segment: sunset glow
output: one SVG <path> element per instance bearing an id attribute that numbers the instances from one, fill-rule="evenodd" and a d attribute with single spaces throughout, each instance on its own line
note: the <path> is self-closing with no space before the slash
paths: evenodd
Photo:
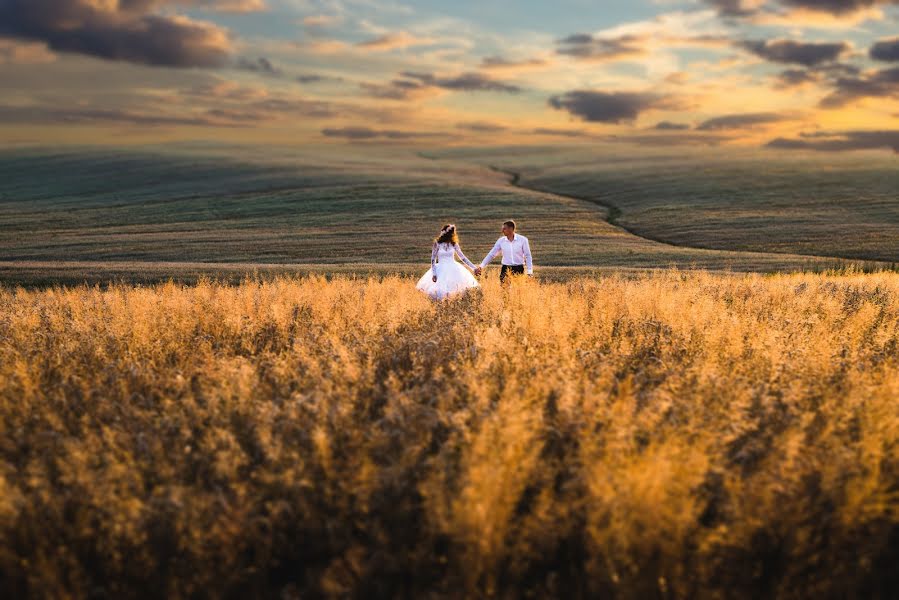
<path id="1" fill-rule="evenodd" d="M 0 0 L 0 144 L 139 143 L 185 140 L 295 144 L 468 145 L 624 142 L 640 147 L 669 145 L 802 148 L 825 150 L 878 149 L 899 151 L 899 5 L 893 0 L 816 1 L 812 0 L 564 0 L 557 2 L 381 0 Z"/>

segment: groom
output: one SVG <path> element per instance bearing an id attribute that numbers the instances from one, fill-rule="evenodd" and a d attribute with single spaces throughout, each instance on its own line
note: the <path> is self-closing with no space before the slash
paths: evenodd
<path id="1" fill-rule="evenodd" d="M 503 284 L 509 274 L 524 274 L 526 264 L 528 277 L 533 274 L 532 258 L 528 239 L 524 236 L 515 232 L 516 226 L 514 220 L 504 221 L 502 228 L 503 235 L 499 238 L 485 258 L 475 270 L 475 275 L 479 276 L 486 265 L 490 263 L 498 253 L 502 253 L 502 264 L 500 276 L 500 280 Z"/>

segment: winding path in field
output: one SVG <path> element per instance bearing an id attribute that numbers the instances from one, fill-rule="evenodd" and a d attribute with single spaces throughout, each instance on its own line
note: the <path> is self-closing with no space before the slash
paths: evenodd
<path id="1" fill-rule="evenodd" d="M 750 252 L 754 254 L 764 255 L 770 253 L 734 250 L 709 249 L 693 246 L 675 244 L 653 238 L 637 232 L 619 223 L 618 219 L 623 213 L 616 205 L 593 198 L 559 193 L 554 191 L 525 185 L 521 183 L 521 173 L 493 165 L 482 165 L 494 172 L 502 174 L 508 177 L 507 184 L 518 189 L 537 193 L 547 197 L 584 202 L 603 208 L 605 212 L 604 219 L 609 225 L 637 238 L 670 247 L 698 250 L 709 250 L 723 252 Z M 438 157 L 429 155 L 423 152 L 416 152 L 418 157 L 435 162 L 444 160 Z M 817 259 L 817 256 L 810 256 Z"/>
<path id="2" fill-rule="evenodd" d="M 651 237 L 636 231 L 618 222 L 618 218 L 622 215 L 621 209 L 614 205 L 591 197 L 557 193 L 551 190 L 521 184 L 521 173 L 491 165 L 487 165 L 490 170 L 509 176 L 508 184 L 519 189 L 538 193 L 549 197 L 586 202 L 600 207 L 605 210 L 605 220 L 609 225 L 635 237 L 657 244 L 677 248 L 696 250 L 705 250 L 728 253 L 747 253 L 759 255 L 770 255 L 779 253 L 762 252 L 747 250 L 733 250 L 677 244 Z M 799 255 L 814 258 L 831 259 L 840 257 L 828 257 L 816 255 Z M 783 253 L 784 258 L 797 255 L 789 253 Z"/>
<path id="3" fill-rule="evenodd" d="M 609 224 L 622 230 L 630 234 L 650 241 L 671 246 L 678 246 L 678 245 L 654 239 L 638 233 L 617 222 L 622 213 L 620 209 L 613 204 L 584 196 L 578 196 L 567 194 L 560 194 L 553 191 L 530 186 L 526 186 L 521 183 L 521 174 L 517 172 L 504 169 L 491 165 L 487 165 L 491 170 L 496 172 L 505 174 L 510 178 L 508 182 L 511 186 L 521 189 L 532 191 L 554 197 L 570 199 L 587 202 L 600 206 L 606 210 L 606 220 Z M 691 248 L 690 246 L 680 246 Z"/>
<path id="4" fill-rule="evenodd" d="M 619 233 L 648 244 L 681 252 L 688 251 L 703 253 L 719 253 L 723 259 L 745 260 L 753 257 L 771 267 L 778 263 L 789 270 L 789 265 L 800 260 L 806 260 L 818 263 L 826 268 L 834 268 L 840 265 L 847 266 L 851 264 L 875 268 L 882 266 L 890 266 L 890 262 L 873 260 L 852 259 L 843 257 L 785 252 L 769 252 L 754 250 L 711 248 L 686 244 L 679 244 L 651 237 L 621 224 L 619 220 L 623 213 L 621 209 L 613 204 L 593 197 L 565 194 L 522 183 L 522 173 L 492 164 L 469 160 L 445 158 L 422 152 L 416 152 L 417 157 L 434 162 L 443 162 L 457 177 L 470 178 L 471 174 L 451 169 L 453 163 L 479 167 L 504 177 L 504 181 L 498 184 L 547 198 L 570 202 L 586 203 L 602 209 L 600 219 L 611 228 Z M 482 185 L 484 181 L 470 180 L 474 185 Z M 764 266 L 760 270 L 767 270 Z"/>
<path id="5" fill-rule="evenodd" d="M 741 250 L 713 248 L 683 244 L 678 244 L 654 238 L 623 225 L 618 220 L 622 214 L 622 210 L 613 204 L 591 197 L 558 193 L 551 190 L 525 185 L 521 181 L 522 173 L 487 164 L 487 168 L 494 172 L 508 176 L 507 184 L 518 189 L 538 193 L 550 197 L 587 202 L 605 209 L 605 220 L 609 225 L 635 237 L 654 243 L 670 247 L 701 251 L 712 251 L 766 256 L 779 255 L 786 259 L 799 256 L 814 259 L 842 261 L 859 264 L 893 266 L 889 261 L 868 259 L 853 259 L 844 257 L 812 254 L 767 252 L 752 250 Z"/>

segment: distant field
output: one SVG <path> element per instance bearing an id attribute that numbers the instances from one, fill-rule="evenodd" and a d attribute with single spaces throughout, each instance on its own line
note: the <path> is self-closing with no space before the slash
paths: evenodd
<path id="1" fill-rule="evenodd" d="M 282 278 L 238 285 L 73 287 L 36 290 L 0 288 L 0 589 L 10 598 L 518 598 L 524 589 L 535 598 L 732 598 L 894 598 L 899 581 L 899 274 L 781 275 L 659 272 L 633 277 L 614 275 L 559 284 L 519 283 L 503 294 L 494 278 L 478 293 L 436 306 L 403 279 Z"/>
<path id="2" fill-rule="evenodd" d="M 710 153 L 655 151 L 640 157 L 620 156 L 584 147 L 575 150 L 537 149 L 449 150 L 428 155 L 488 164 L 519 173 L 522 186 L 590 199 L 614 208 L 613 221 L 638 235 L 678 245 L 725 250 L 792 253 L 876 260 L 899 261 L 899 156 L 881 152 L 805 154 L 759 151 L 752 153 L 728 153 L 729 158 L 719 158 Z"/>
<path id="3" fill-rule="evenodd" d="M 35 149 L 0 152 L 0 280 L 10 282 L 95 281 L 99 272 L 139 282 L 168 275 L 185 281 L 202 272 L 230 277 L 241 268 L 278 271 L 277 265 L 295 265 L 285 272 L 309 272 L 320 268 L 342 273 L 355 264 L 362 274 L 382 271 L 412 273 L 426 269 L 432 236 L 447 220 L 458 224 L 465 251 L 476 261 L 485 255 L 498 235 L 500 221 L 514 217 L 531 238 L 537 266 L 546 271 L 556 267 L 619 268 L 651 268 L 666 267 L 771 271 L 833 268 L 841 262 L 804 256 L 695 249 L 662 244 L 642 238 L 607 223 L 608 211 L 594 202 L 519 189 L 507 184 L 507 176 L 467 160 L 430 160 L 408 152 L 376 156 L 350 153 L 258 154 L 242 149 L 196 152 L 91 148 L 64 152 Z"/>

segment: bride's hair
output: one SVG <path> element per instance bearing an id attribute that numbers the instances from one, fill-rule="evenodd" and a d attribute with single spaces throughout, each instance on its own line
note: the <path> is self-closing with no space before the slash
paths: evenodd
<path id="1" fill-rule="evenodd" d="M 454 224 L 446 224 L 441 230 L 439 236 L 435 239 L 435 243 L 439 243 L 458 244 L 459 240 L 458 236 L 456 232 L 456 228 Z"/>

